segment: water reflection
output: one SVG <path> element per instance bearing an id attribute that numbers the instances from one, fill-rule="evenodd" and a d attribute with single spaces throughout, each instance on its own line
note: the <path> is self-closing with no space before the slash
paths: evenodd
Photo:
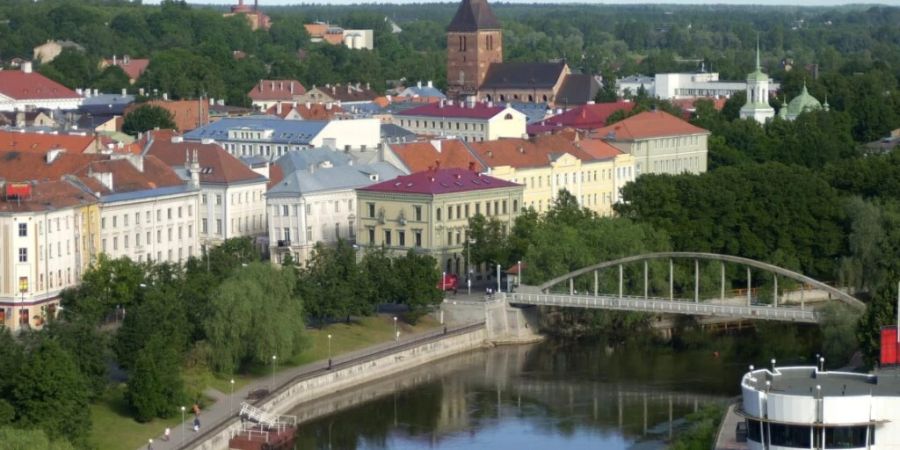
<path id="1" fill-rule="evenodd" d="M 789 338 L 772 332 L 767 338 L 756 335 L 711 340 L 712 345 L 689 345 L 677 351 L 670 347 L 635 344 L 612 348 L 600 342 L 547 342 L 530 346 L 500 347 L 453 357 L 404 374 L 296 408 L 291 414 L 311 419 L 298 430 L 297 448 L 308 449 L 505 449 L 556 448 L 648 449 L 663 448 L 684 423 L 684 417 L 707 403 L 720 402 L 739 394 L 738 381 L 748 362 L 763 361 L 773 355 L 758 355 L 763 340 L 784 343 Z M 791 354 L 804 355 L 809 349 L 799 343 L 790 348 Z"/>

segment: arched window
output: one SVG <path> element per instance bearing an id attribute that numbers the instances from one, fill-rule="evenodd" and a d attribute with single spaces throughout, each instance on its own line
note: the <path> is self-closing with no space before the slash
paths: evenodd
<path id="1" fill-rule="evenodd" d="M 528 102 L 533 102 L 534 100 L 532 95 L 528 95 Z"/>
<path id="2" fill-rule="evenodd" d="M 458 39 L 458 50 L 460 51 L 464 51 L 465 49 L 465 37 L 463 36 L 459 36 Z"/>
<path id="3" fill-rule="evenodd" d="M 505 120 L 509 120 L 513 119 L 513 117 L 511 113 L 507 113 L 504 118 Z"/>

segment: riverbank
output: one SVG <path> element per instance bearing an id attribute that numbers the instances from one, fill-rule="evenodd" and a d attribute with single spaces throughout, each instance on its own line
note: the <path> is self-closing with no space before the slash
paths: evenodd
<path id="1" fill-rule="evenodd" d="M 297 404 L 335 393 L 343 389 L 369 382 L 446 357 L 484 346 L 487 335 L 484 323 L 472 325 L 450 329 L 444 329 L 381 346 L 377 346 L 359 354 L 351 354 L 344 358 L 334 358 L 333 366 L 329 367 L 327 362 L 308 365 L 294 374 L 284 374 L 280 377 L 273 377 L 270 394 L 252 404 L 273 414 L 281 414 Z M 198 435 L 174 435 L 176 442 L 163 442 L 156 450 L 184 448 L 216 450 L 225 449 L 232 434 L 240 430 L 240 422 L 236 416 L 239 403 L 204 413 L 207 426 L 218 424 Z M 236 394 L 236 399 L 244 398 L 253 386 L 249 386 Z"/>

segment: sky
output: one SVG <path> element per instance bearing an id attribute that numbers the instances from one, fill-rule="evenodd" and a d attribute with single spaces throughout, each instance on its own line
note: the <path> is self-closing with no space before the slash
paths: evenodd
<path id="1" fill-rule="evenodd" d="M 879 4 L 895 6 L 900 6 L 900 0 L 766 0 L 604 0 L 596 1 L 574 0 L 496 0 L 505 2 L 518 3 L 543 3 L 547 4 L 560 3 L 620 4 L 722 4 L 755 5 L 761 4 L 768 5 L 784 5 L 797 6 L 801 5 L 818 6 L 831 6 L 853 4 Z M 370 2 L 355 0 L 259 0 L 260 6 L 275 5 L 289 5 L 305 3 L 328 4 L 390 3 L 399 3 L 446 2 L 451 0 L 380 0 L 376 2 Z M 236 4 L 238 0 L 187 0 L 192 4 L 208 4 L 227 5 Z M 144 3 L 159 3 L 159 0 L 144 0 Z M 252 4 L 254 0 L 246 0 L 245 3 Z"/>

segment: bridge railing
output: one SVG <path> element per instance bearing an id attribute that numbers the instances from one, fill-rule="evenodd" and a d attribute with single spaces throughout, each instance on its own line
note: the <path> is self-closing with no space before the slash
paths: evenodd
<path id="1" fill-rule="evenodd" d="M 545 306 L 576 307 L 644 312 L 713 316 L 786 321 L 809 322 L 818 322 L 818 315 L 814 310 L 788 307 L 748 306 L 727 305 L 703 303 L 681 300 L 656 299 L 640 297 L 626 296 L 619 297 L 530 293 L 517 293 L 509 294 L 509 303 Z"/>

